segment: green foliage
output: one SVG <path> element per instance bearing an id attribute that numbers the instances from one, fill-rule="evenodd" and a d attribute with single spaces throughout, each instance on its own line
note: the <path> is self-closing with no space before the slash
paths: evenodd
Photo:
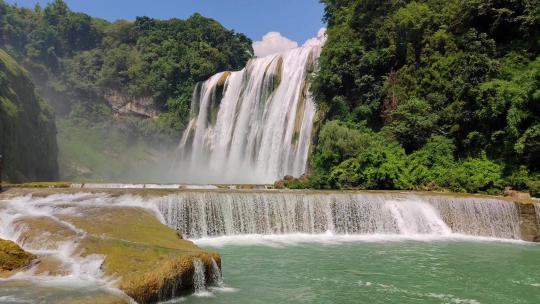
<path id="1" fill-rule="evenodd" d="M 483 157 L 472 159 L 470 158 L 466 160 L 450 170 L 449 171 L 448 185 L 451 190 L 455 191 L 478 192 L 499 193 L 502 185 L 502 167 L 486 158 L 484 155 Z"/>
<path id="2" fill-rule="evenodd" d="M 1 179 L 12 182 L 17 182 L 43 180 L 54 180 L 58 178 L 56 131 L 54 120 L 54 116 L 45 102 L 35 94 L 34 86 L 27 72 L 21 67 L 4 51 L 0 50 L 0 153 L 3 157 L 2 165 L 3 167 Z"/>
<path id="3" fill-rule="evenodd" d="M 134 21 L 121 20 L 110 22 L 72 11 L 63 0 L 50 1 L 43 9 L 38 5 L 33 9 L 22 8 L 0 0 L 0 47 L 10 54 L 30 72 L 40 94 L 47 99 L 59 119 L 60 170 L 63 178 L 77 180 L 115 180 L 141 177 L 143 172 L 150 178 L 149 168 L 133 169 L 140 166 L 141 159 L 157 168 L 156 158 L 164 158 L 158 148 L 161 144 L 172 148 L 188 120 L 191 96 L 195 84 L 220 71 L 241 69 L 253 53 L 250 40 L 245 35 L 226 29 L 215 20 L 196 14 L 185 20 L 158 20 L 140 16 Z M 118 96 L 124 100 L 151 100 L 152 108 L 162 113 L 156 118 L 146 118 L 115 114 L 110 96 Z M 20 110 L 14 100 L 0 97 L 2 123 L 7 121 L 4 116 L 16 117 Z M 28 132 L 19 136 L 43 145 L 48 136 L 39 137 L 39 132 Z M 32 175 L 21 173 L 15 177 L 10 172 L 9 177 L 14 181 L 34 179 Z M 56 150 L 50 153 L 50 164 L 56 166 Z M 6 85 L 4 74 L 0 74 L 0 89 Z M 39 116 L 49 123 L 54 119 L 47 114 Z M 47 125 L 47 130 L 55 134 L 54 126 Z M 40 167 L 29 162 L 28 166 Z"/>
<path id="4" fill-rule="evenodd" d="M 312 90 L 318 104 L 328 110 L 326 119 L 332 121 L 321 129 L 310 179 L 315 187 L 343 187 L 417 189 L 450 189 L 455 191 L 486 192 L 501 191 L 506 184 L 520 190 L 534 187 L 539 173 L 540 135 L 539 119 L 540 115 L 540 5 L 539 1 L 455 0 L 380 1 L 368 0 L 321 0 L 326 6 L 325 18 L 328 22 L 327 40 L 320 59 L 320 70 L 312 82 Z M 362 144 L 356 144 L 360 133 L 366 137 Z M 332 147 L 331 139 L 339 143 Z"/>
<path id="5" fill-rule="evenodd" d="M 416 98 L 412 98 L 399 105 L 398 105 L 396 109 L 389 112 L 388 117 L 389 122 L 388 129 L 392 134 L 394 134 L 401 144 L 409 151 L 415 150 L 422 146 L 434 131 L 438 117 L 438 114 L 434 113 L 429 103 L 421 99 Z"/>
<path id="6" fill-rule="evenodd" d="M 457 166 L 453 156 L 455 152 L 456 148 L 452 141 L 442 136 L 432 136 L 429 140 L 422 148 L 409 155 L 405 173 L 410 185 L 414 185 L 415 188 L 424 189 L 432 189 L 441 188 L 446 185 L 447 171 Z"/>
<path id="7" fill-rule="evenodd" d="M 112 23 L 72 11 L 63 0 L 55 0 L 42 9 L 38 6 L 33 10 L 10 5 L 0 0 L 0 46 L 25 65 L 33 75 L 39 89 L 63 118 L 88 116 L 91 121 L 97 116 L 111 114 L 100 110 L 100 105 L 106 105 L 105 94 L 113 92 L 134 98 L 141 97 L 152 98 L 156 107 L 168 114 L 169 128 L 180 129 L 185 126 L 188 116 L 191 96 L 194 84 L 220 71 L 241 69 L 252 55 L 251 41 L 246 36 L 224 28 L 217 21 L 195 14 L 186 20 L 173 19 L 167 20 L 158 20 L 147 17 L 139 17 L 133 22 L 121 20 Z"/>
<path id="8" fill-rule="evenodd" d="M 343 161 L 356 156 L 357 151 L 361 150 L 369 145 L 371 138 L 371 133 L 365 133 L 359 130 L 349 128 L 339 121 L 329 121 L 323 126 L 319 135 L 317 149 L 315 156 L 315 165 L 319 168 L 327 170 L 339 164 Z"/>

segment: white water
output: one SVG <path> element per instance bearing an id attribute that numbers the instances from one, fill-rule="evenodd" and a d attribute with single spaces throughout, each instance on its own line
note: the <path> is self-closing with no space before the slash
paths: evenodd
<path id="1" fill-rule="evenodd" d="M 97 288 L 125 299 L 131 301 L 128 297 L 115 287 L 115 279 L 106 277 L 100 269 L 106 256 L 98 255 L 81 256 L 77 250 L 77 243 L 86 236 L 86 232 L 80 229 L 61 217 L 66 216 L 84 216 L 86 208 L 107 207 L 143 207 L 157 216 L 162 222 L 164 221 L 155 205 L 138 196 L 124 195 L 117 197 L 102 193 L 77 193 L 73 194 L 55 194 L 43 197 L 35 197 L 30 195 L 0 200 L 0 238 L 14 241 L 24 249 L 43 259 L 57 260 L 61 265 L 58 273 L 40 272 L 39 265 L 35 265 L 6 279 L 1 279 L 0 281 L 29 281 L 35 284 L 60 288 L 75 288 L 92 289 Z M 55 221 L 54 222 L 67 231 L 71 231 L 72 236 L 56 239 L 46 231 L 41 232 L 41 237 L 27 239 L 23 237 L 26 230 L 30 228 L 23 221 L 29 219 L 44 219 Z"/>
<path id="2" fill-rule="evenodd" d="M 194 287 L 195 295 L 206 295 L 207 292 L 206 287 L 206 283 L 205 270 L 204 265 L 201 260 L 195 258 L 194 263 L 194 268 L 193 283 Z"/>
<path id="3" fill-rule="evenodd" d="M 295 236 L 299 239 L 311 239 L 316 235 L 323 239 L 327 236 L 355 236 L 364 239 L 368 236 L 379 238 L 386 236 L 394 237 L 421 238 L 469 236 L 519 240 L 520 236 L 518 211 L 514 204 L 491 198 L 459 198 L 447 196 L 424 196 L 401 193 L 389 194 L 356 193 L 342 194 L 337 193 L 257 192 L 208 192 L 183 192 L 154 200 L 167 224 L 200 243 L 214 239 L 219 242 L 225 237 L 233 237 L 241 242 L 257 236 L 261 239 L 285 239 L 280 235 Z"/>
<path id="4" fill-rule="evenodd" d="M 303 243 L 336 244 L 351 242 L 380 242 L 406 240 L 430 241 L 460 239 L 480 241 L 519 240 L 519 214 L 514 204 L 492 198 L 455 198 L 448 196 L 428 196 L 403 193 L 367 193 L 351 192 L 341 193 L 329 192 L 188 190 L 160 197 L 144 197 L 133 195 L 114 196 L 104 193 L 57 194 L 44 197 L 23 196 L 0 201 L 0 238 L 13 240 L 27 250 L 41 257 L 52 256 L 63 262 L 65 273 L 58 274 L 37 273 L 35 267 L 15 275 L 6 280 L 28 280 L 36 284 L 75 288 L 97 287 L 119 295 L 113 279 L 105 277 L 100 268 L 105 257 L 96 255 L 81 257 L 76 250 L 77 243 L 87 233 L 63 219 L 65 215 L 83 217 L 87 208 L 119 206 L 145 208 L 154 214 L 161 221 L 202 245 L 219 246 L 230 244 L 285 246 Z M 72 232 L 73 237 L 59 242 L 50 240 L 45 232 L 38 241 L 29 241 L 20 237 L 27 227 L 17 224 L 17 220 L 30 217 L 47 217 Z M 235 292 L 232 288 L 224 286 L 219 268 L 214 260 L 212 269 L 205 271 L 201 261 L 195 263 L 195 296 L 213 296 L 212 291 Z M 211 282 L 211 286 L 206 287 L 206 282 Z M 206 279 L 205 272 L 211 277 Z"/>
<path id="5" fill-rule="evenodd" d="M 315 63 L 320 53 L 320 46 L 310 46 L 297 48 L 283 53 L 250 60 L 243 70 L 231 73 L 227 72 L 217 74 L 197 86 L 193 95 L 191 109 L 191 120 L 181 140 L 180 147 L 182 174 L 188 182 L 221 183 L 271 183 L 287 174 L 298 176 L 305 173 L 315 110 L 315 105 L 308 91 L 308 78 L 315 67 Z"/>
<path id="6" fill-rule="evenodd" d="M 221 287 L 223 286 L 223 281 L 221 271 L 216 262 L 213 258 L 212 260 L 212 267 L 211 272 L 212 278 L 211 280 L 216 286 Z"/>
<path id="7" fill-rule="evenodd" d="M 105 257 L 100 255 L 79 256 L 76 252 L 77 243 L 87 234 L 67 221 L 60 220 L 59 215 L 76 214 L 81 211 L 71 203 L 94 206 L 106 203 L 110 198 L 106 195 L 97 195 L 85 193 L 76 194 L 60 194 L 41 197 L 24 196 L 0 201 L 0 238 L 14 241 L 27 251 L 41 257 L 59 261 L 62 266 L 59 273 L 52 274 L 47 272 L 39 272 L 39 265 L 35 265 L 26 270 L 1 281 L 13 280 L 18 281 L 29 281 L 42 286 L 78 288 L 99 288 L 105 291 L 116 295 L 130 301 L 121 291 L 115 288 L 113 279 L 105 277 L 100 269 Z M 72 232 L 72 237 L 58 240 L 50 240 L 46 232 L 36 241 L 30 241 L 20 237 L 28 227 L 17 221 L 31 218 L 46 218 L 52 220 L 65 229 Z"/>

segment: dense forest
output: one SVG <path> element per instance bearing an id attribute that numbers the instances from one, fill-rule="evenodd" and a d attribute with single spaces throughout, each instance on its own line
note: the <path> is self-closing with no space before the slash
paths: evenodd
<path id="1" fill-rule="evenodd" d="M 168 149 L 176 143 L 189 115 L 191 96 L 194 84 L 220 71 L 241 69 L 253 53 L 250 40 L 245 35 L 226 29 L 214 20 L 195 14 L 186 20 L 175 19 L 159 20 L 140 16 L 134 22 L 121 20 L 110 22 L 72 11 L 62 0 L 53 1 L 43 8 L 38 5 L 33 9 L 23 8 L 0 1 L 0 47 L 12 56 L 31 73 L 39 93 L 52 105 L 57 117 L 59 133 L 58 137 L 62 178 L 69 179 L 117 179 L 131 167 L 137 167 L 139 163 L 163 157 L 156 151 L 155 146 L 165 145 Z M 119 115 L 121 108 L 128 108 L 125 114 Z"/>
<path id="2" fill-rule="evenodd" d="M 540 1 L 458 0 L 428 0 L 422 1 L 380 0 L 322 0 L 326 6 L 325 19 L 328 23 L 328 38 L 320 59 L 320 70 L 311 85 L 320 109 L 328 120 L 320 129 L 308 179 L 289 181 L 288 187 L 387 189 L 449 189 L 455 191 L 499 193 L 506 185 L 518 189 L 529 189 L 538 196 L 540 188 Z"/>
<path id="3" fill-rule="evenodd" d="M 328 25 L 327 38 L 311 88 L 324 123 L 316 129 L 308 177 L 286 181 L 287 187 L 440 190 L 499 193 L 506 187 L 540 193 L 540 1 L 458 0 L 376 0 L 320 0 L 326 5 L 324 18 Z M 63 178 L 80 180 L 89 179 L 116 180 L 141 163 L 156 167 L 154 160 L 163 158 L 155 148 L 161 144 L 170 149 L 176 142 L 188 119 L 193 86 L 216 72 L 241 69 L 253 55 L 251 41 L 246 36 L 224 28 L 216 21 L 196 14 L 187 19 L 158 20 L 140 16 L 134 21 L 110 22 L 73 11 L 61 0 L 30 9 L 10 5 L 0 0 L 0 46 L 30 72 L 39 92 L 52 106 L 57 116 L 60 169 Z"/>

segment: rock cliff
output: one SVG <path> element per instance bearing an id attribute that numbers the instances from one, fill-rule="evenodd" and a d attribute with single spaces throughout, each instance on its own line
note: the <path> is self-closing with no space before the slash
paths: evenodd
<path id="1" fill-rule="evenodd" d="M 56 128 L 53 114 L 44 100 L 37 96 L 28 72 L 20 66 L 4 51 L 0 49 L 0 152 L 3 156 L 2 179 L 13 182 L 44 180 L 50 181 L 58 179 Z"/>

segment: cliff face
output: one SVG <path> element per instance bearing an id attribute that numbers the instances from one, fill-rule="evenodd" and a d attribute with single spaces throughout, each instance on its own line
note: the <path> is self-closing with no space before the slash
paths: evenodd
<path id="1" fill-rule="evenodd" d="M 153 98 L 149 96 L 143 97 L 135 97 L 127 95 L 115 90 L 109 90 L 104 96 L 105 99 L 117 114 L 118 113 L 122 114 L 127 113 L 132 113 L 151 118 L 156 117 L 161 113 L 155 104 Z"/>
<path id="2" fill-rule="evenodd" d="M 37 96 L 28 72 L 21 67 L 4 51 L 0 49 L 0 152 L 3 156 L 2 179 L 12 182 L 44 180 L 54 180 L 58 179 L 56 128 L 53 114 L 44 100 Z"/>

